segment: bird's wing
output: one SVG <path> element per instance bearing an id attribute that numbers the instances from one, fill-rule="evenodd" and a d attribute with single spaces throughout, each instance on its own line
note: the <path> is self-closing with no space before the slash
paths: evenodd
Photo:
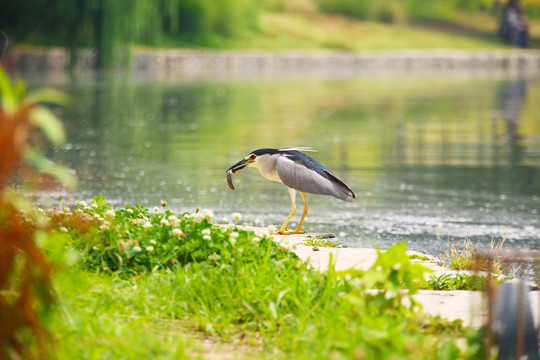
<path id="1" fill-rule="evenodd" d="M 313 194 L 330 195 L 345 201 L 352 201 L 355 197 L 354 193 L 344 182 L 339 179 L 320 163 L 304 154 L 296 151 L 291 151 L 279 157 L 276 163 L 276 171 L 282 182 L 287 186 L 296 190 Z"/>

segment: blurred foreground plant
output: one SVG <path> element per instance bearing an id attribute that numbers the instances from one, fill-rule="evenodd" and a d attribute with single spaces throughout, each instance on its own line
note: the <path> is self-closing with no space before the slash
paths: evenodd
<path id="1" fill-rule="evenodd" d="M 17 177 L 20 185 L 29 174 L 30 168 L 24 164 L 29 162 L 39 170 L 54 176 L 63 184 L 73 186 L 75 181 L 73 176 L 64 168 L 53 163 L 28 146 L 29 138 L 40 128 L 47 139 L 58 145 L 64 140 L 63 126 L 50 110 L 40 105 L 41 102 L 63 104 L 68 99 L 62 94 L 52 90 L 43 90 L 27 95 L 23 83 L 19 80 L 13 85 L 5 72 L 0 68 L 0 216 L 0 358 L 45 357 L 46 348 L 44 340 L 48 335 L 40 319 L 41 314 L 49 308 L 53 302 L 51 279 L 52 267 L 35 240 L 49 231 L 49 225 L 45 216 L 34 210 L 30 203 L 18 192 L 10 188 Z M 38 354 L 31 350 L 35 342 L 37 346 Z"/>

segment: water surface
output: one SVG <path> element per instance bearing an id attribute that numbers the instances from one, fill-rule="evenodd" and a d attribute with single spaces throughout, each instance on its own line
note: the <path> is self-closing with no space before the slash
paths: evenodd
<path id="1" fill-rule="evenodd" d="M 483 244 L 506 237 L 508 246 L 532 249 L 540 241 L 540 176 L 540 78 L 516 74 L 442 73 L 417 73 L 393 72 L 344 76 L 225 77 L 216 79 L 192 79 L 172 76 L 167 79 L 113 75 L 55 80 L 27 77 L 32 86 L 53 85 L 71 93 L 74 105 L 61 113 L 68 131 L 68 143 L 63 148 L 50 150 L 49 156 L 76 170 L 81 182 L 73 197 L 87 201 L 100 192 L 118 207 L 138 202 L 153 208 L 164 198 L 175 211 L 194 211 L 197 207 L 213 209 L 217 222 L 237 211 L 244 215 L 243 222 L 254 225 L 281 224 L 290 209 L 289 194 L 284 186 L 263 179 L 255 169 L 242 170 L 235 179 L 236 191 L 228 190 L 224 171 L 255 148 L 309 146 L 318 151 L 309 154 L 324 164 L 353 188 L 358 196 L 356 202 L 348 203 L 329 197 L 308 195 L 309 214 L 303 228 L 309 232 L 334 232 L 348 247 L 385 247 L 407 239 L 409 248 L 437 255 L 459 240 L 467 239 Z M 301 215 L 302 201 L 298 195 L 299 213 L 292 220 L 293 227 Z"/>

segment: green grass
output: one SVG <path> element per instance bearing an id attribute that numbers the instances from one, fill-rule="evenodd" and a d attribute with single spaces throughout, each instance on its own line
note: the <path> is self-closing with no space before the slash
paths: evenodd
<path id="1" fill-rule="evenodd" d="M 337 247 L 341 247 L 344 245 L 338 239 L 334 239 L 321 237 L 311 237 L 304 240 L 303 244 L 307 246 L 324 247 L 331 247 L 335 248 Z"/>
<path id="2" fill-rule="evenodd" d="M 180 322 L 170 321 L 170 316 L 164 321 L 158 318 L 146 315 L 144 311 L 139 311 L 129 304 L 132 299 L 135 283 L 121 281 L 113 277 L 94 274 L 76 269 L 57 275 L 56 280 L 60 303 L 56 317 L 50 322 L 49 327 L 56 339 L 54 352 L 56 359 L 134 359 L 143 354 L 158 359 L 172 358 L 179 359 L 188 359 L 190 354 L 197 354 L 197 348 L 191 343 L 186 335 L 190 329 Z M 155 301 L 150 296 L 146 301 Z"/>
<path id="3" fill-rule="evenodd" d="M 81 206 L 73 212 L 52 216 L 53 222 L 64 236 L 64 241 L 46 245 L 50 257 L 57 262 L 78 253 L 79 260 L 72 269 L 57 274 L 55 280 L 59 301 L 57 311 L 47 321 L 48 327 L 58 340 L 54 352 L 57 359 L 88 359 L 193 358 L 209 351 L 220 351 L 220 341 L 239 358 L 397 358 L 435 359 L 442 356 L 476 358 L 482 342 L 475 340 L 478 333 L 465 329 L 457 335 L 438 321 L 431 323 L 411 297 L 425 281 L 426 268 L 409 260 L 404 242 L 380 254 L 373 267 L 365 271 L 351 270 L 337 273 L 332 265 L 323 273 L 309 269 L 294 254 L 251 232 L 214 226 L 208 221 L 209 211 L 204 217 L 182 214 L 152 213 L 140 205 L 112 211 L 102 198 L 95 198 L 94 207 Z M 73 220 L 94 219 L 91 230 L 82 233 Z M 180 229 L 186 237 L 170 237 L 173 229 Z M 184 220 L 168 224 L 162 220 L 172 216 Z M 182 257 L 188 248 L 199 255 Z M 212 346 L 204 345 L 210 337 Z M 469 345 L 458 345 L 464 339 Z M 154 246 L 150 252 L 145 246 Z"/>
<path id="4" fill-rule="evenodd" d="M 447 291 L 460 290 L 485 291 L 486 289 L 487 281 L 486 277 L 475 275 L 460 273 L 456 274 L 444 274 L 437 277 L 432 277 L 428 280 L 428 284 L 426 285 L 425 289 L 432 290 L 443 290 Z"/>
<path id="5" fill-rule="evenodd" d="M 423 255 L 415 254 L 411 254 L 410 256 L 409 254 L 409 259 L 413 260 L 426 261 L 432 261 L 433 259 L 431 257 Z"/>

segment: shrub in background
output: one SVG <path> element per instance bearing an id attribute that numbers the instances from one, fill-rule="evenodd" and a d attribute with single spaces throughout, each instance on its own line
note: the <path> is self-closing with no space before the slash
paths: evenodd
<path id="1" fill-rule="evenodd" d="M 369 12 L 374 0 L 317 0 L 317 3 L 320 10 L 325 13 L 336 14 L 352 17 L 359 19 L 367 19 L 369 16 Z"/>
<path id="2" fill-rule="evenodd" d="M 403 7 L 399 1 L 391 0 L 386 1 L 382 0 L 377 0 L 379 1 L 374 2 L 370 9 L 370 18 L 377 21 L 384 23 L 401 25 L 406 23 L 406 15 L 405 11 Z"/>

